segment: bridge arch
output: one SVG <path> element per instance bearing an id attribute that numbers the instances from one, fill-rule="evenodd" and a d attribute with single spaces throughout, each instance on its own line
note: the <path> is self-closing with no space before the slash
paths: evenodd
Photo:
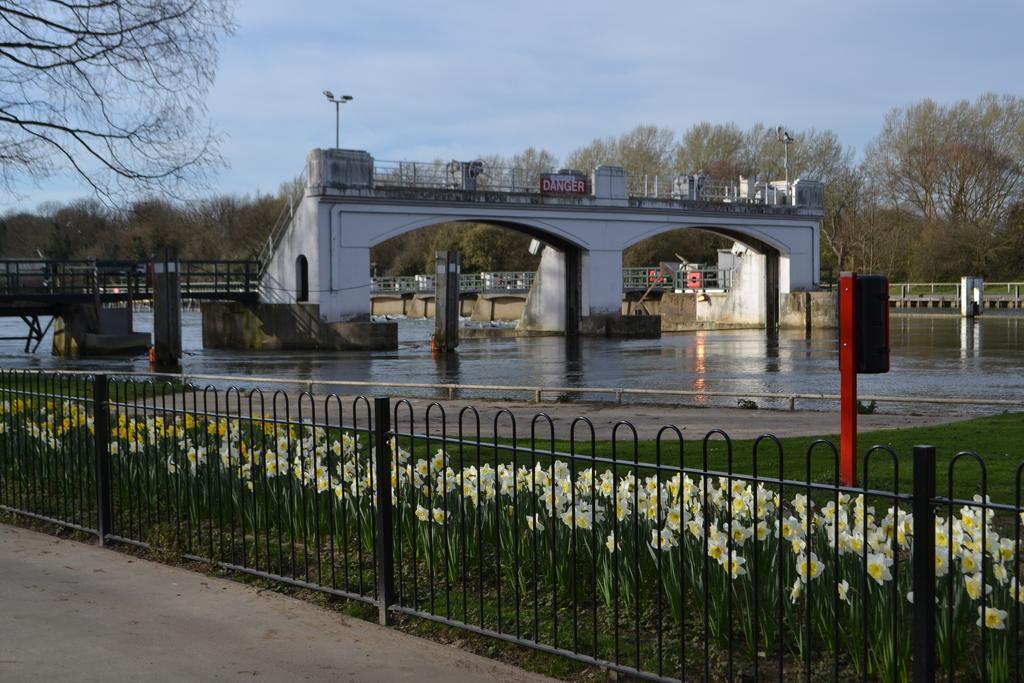
<path id="1" fill-rule="evenodd" d="M 444 224 L 480 224 L 502 228 L 533 238 L 545 245 L 537 270 L 535 285 L 528 296 L 526 304 L 528 311 L 543 311 L 543 315 L 524 316 L 532 321 L 522 328 L 534 332 L 547 332 L 556 331 L 574 334 L 578 329 L 582 314 L 584 283 L 583 269 L 584 255 L 588 253 L 589 242 L 578 234 L 571 233 L 566 226 L 534 218 L 508 219 L 483 213 L 470 215 L 439 215 L 415 218 L 369 236 L 367 240 L 368 250 L 388 240 L 422 229 Z"/>
<path id="2" fill-rule="evenodd" d="M 622 246 L 623 251 L 645 240 L 662 234 L 679 230 L 697 230 L 718 235 L 739 242 L 759 254 L 774 252 L 785 254 L 789 252 L 790 247 L 779 239 L 767 233 L 754 227 L 741 229 L 702 222 L 668 222 L 661 224 L 647 227 L 643 230 L 629 236 L 623 241 Z"/>
<path id="3" fill-rule="evenodd" d="M 564 226 L 538 219 L 519 218 L 512 220 L 483 213 L 470 215 L 438 215 L 420 216 L 396 226 L 389 226 L 377 234 L 367 235 L 367 246 L 372 248 L 388 240 L 417 230 L 447 223 L 476 224 L 484 224 L 509 229 L 529 236 L 560 250 L 576 248 L 589 249 L 589 243 L 579 235 L 566 230 Z"/>
<path id="4" fill-rule="evenodd" d="M 687 221 L 683 222 L 669 222 L 650 226 L 625 240 L 623 250 L 641 241 L 676 230 L 699 230 L 725 237 L 745 246 L 757 257 L 754 262 L 743 266 L 740 281 L 734 281 L 735 287 L 744 292 L 747 301 L 757 300 L 759 290 L 762 296 L 763 316 L 766 328 L 771 331 L 777 329 L 780 313 L 780 293 L 790 291 L 790 259 L 793 245 L 755 225 L 745 226 L 723 226 L 708 222 Z"/>

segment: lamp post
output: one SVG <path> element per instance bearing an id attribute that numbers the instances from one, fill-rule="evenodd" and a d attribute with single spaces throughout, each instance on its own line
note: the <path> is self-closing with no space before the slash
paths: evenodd
<path id="1" fill-rule="evenodd" d="M 788 147 L 796 140 L 781 126 L 777 126 L 777 140 L 783 143 L 784 147 L 784 168 L 787 197 L 789 192 L 788 165 Z"/>
<path id="2" fill-rule="evenodd" d="M 336 142 L 335 147 L 336 149 L 340 147 L 340 105 L 349 102 L 354 98 L 350 95 L 343 95 L 336 97 L 330 90 L 325 90 L 323 93 L 329 102 L 333 102 L 336 107 Z"/>

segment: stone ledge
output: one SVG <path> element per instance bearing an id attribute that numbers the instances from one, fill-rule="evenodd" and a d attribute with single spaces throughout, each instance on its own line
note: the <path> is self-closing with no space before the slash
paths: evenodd
<path id="1" fill-rule="evenodd" d="M 320 320 L 318 304 L 252 304 L 213 301 L 201 303 L 203 343 L 204 348 L 231 349 L 261 351 L 296 350 L 321 350 L 344 351 L 371 350 L 396 350 L 398 346 L 398 334 L 397 323 L 364 321 L 327 323 Z"/>
<path id="2" fill-rule="evenodd" d="M 627 316 L 604 315 L 583 317 L 580 323 L 580 335 L 585 336 L 593 336 L 613 338 L 659 338 L 661 334 L 661 317 L 649 315 L 633 315 Z"/>

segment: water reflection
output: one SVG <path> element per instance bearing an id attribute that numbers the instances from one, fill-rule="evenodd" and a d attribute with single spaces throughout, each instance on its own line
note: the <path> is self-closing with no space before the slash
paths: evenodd
<path id="1" fill-rule="evenodd" d="M 694 362 L 692 368 L 695 376 L 691 384 L 692 389 L 696 391 L 706 391 L 706 369 L 707 337 L 705 331 L 699 331 L 694 334 Z M 701 397 L 702 403 L 705 399 Z"/>
<path id="2" fill-rule="evenodd" d="M 765 364 L 764 363 L 765 372 L 772 373 L 777 373 L 780 369 L 780 338 L 778 334 L 765 336 L 764 352 Z M 791 337 L 789 341 L 795 341 Z"/>
<path id="3" fill-rule="evenodd" d="M 565 371 L 565 383 L 570 386 L 577 386 L 583 384 L 584 368 L 581 337 L 564 337 L 565 361 L 564 359 Z"/>
<path id="4" fill-rule="evenodd" d="M 982 328 L 978 319 L 962 317 L 960 320 L 960 353 L 961 359 L 965 359 L 969 357 L 977 358 L 980 354 L 982 343 L 981 337 L 982 333 Z"/>
<path id="5" fill-rule="evenodd" d="M 642 388 L 691 389 L 696 391 L 838 393 L 837 343 L 834 330 L 815 330 L 808 340 L 804 330 L 782 331 L 771 340 L 759 330 L 708 331 L 671 334 L 652 340 L 565 339 L 561 337 L 464 339 L 456 353 L 434 357 L 429 350 L 430 321 L 401 321 L 398 351 L 354 353 L 286 352 L 264 353 L 202 350 L 200 320 L 196 313 L 183 314 L 184 366 L 186 373 L 378 382 L 453 383 L 498 385 L 635 387 Z M 1024 319 L 987 314 L 970 323 L 955 316 L 893 316 L 891 325 L 892 371 L 884 375 L 864 375 L 859 382 L 863 394 L 1024 398 Z M 48 339 L 37 354 L 25 354 L 17 341 L 0 342 L 0 367 L 64 367 L 102 369 L 112 372 L 147 371 L 147 359 L 88 359 L 70 362 L 50 357 Z M 0 320 L 0 337 L 23 333 L 20 320 Z M 151 314 L 137 314 L 138 329 L 151 329 Z"/>
<path id="6" fill-rule="evenodd" d="M 459 353 L 455 352 L 446 353 L 442 352 L 433 353 L 433 357 L 436 365 L 438 383 L 454 384 L 471 383 L 469 382 L 463 382 L 461 378 Z"/>

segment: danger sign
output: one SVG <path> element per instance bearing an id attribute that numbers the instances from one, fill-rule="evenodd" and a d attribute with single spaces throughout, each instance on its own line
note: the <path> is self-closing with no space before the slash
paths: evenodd
<path id="1" fill-rule="evenodd" d="M 588 177 L 566 174 L 542 174 L 540 180 L 540 189 L 542 194 L 588 194 L 590 191 Z"/>

